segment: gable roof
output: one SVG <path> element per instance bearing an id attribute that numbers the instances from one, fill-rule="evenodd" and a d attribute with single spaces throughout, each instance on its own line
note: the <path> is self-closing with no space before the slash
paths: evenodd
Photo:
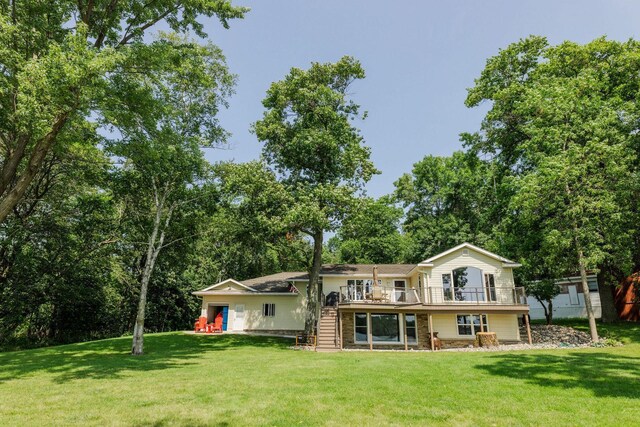
<path id="1" fill-rule="evenodd" d="M 466 242 L 457 246 L 434 256 L 423 261 L 418 264 L 419 266 L 428 267 L 432 266 L 434 261 L 445 256 L 450 254 L 458 250 L 465 248 L 475 251 L 484 255 L 502 262 L 504 267 L 518 267 L 522 265 L 506 258 L 481 248 Z"/>
<path id="2" fill-rule="evenodd" d="M 206 288 L 201 291 L 209 291 L 214 289 L 223 285 L 232 283 L 240 287 L 250 291 L 254 291 L 252 289 L 246 285 L 233 279 L 230 278 L 223 281 Z"/>
<path id="3" fill-rule="evenodd" d="M 256 291 L 263 292 L 277 292 L 275 293 L 291 292 L 289 285 L 289 282 L 300 281 L 308 281 L 308 274 L 305 272 L 283 272 L 251 279 L 243 281 L 244 284 Z"/>
<path id="4" fill-rule="evenodd" d="M 212 294 L 216 293 L 215 289 L 226 284 L 232 283 L 243 289 L 231 292 L 237 294 L 250 294 L 271 293 L 290 294 L 294 295 L 298 293 L 298 289 L 290 285 L 290 282 L 299 281 L 308 281 L 308 274 L 304 272 L 284 272 L 245 280 L 241 282 L 233 279 L 228 279 L 199 291 L 193 293 L 199 295 Z"/>

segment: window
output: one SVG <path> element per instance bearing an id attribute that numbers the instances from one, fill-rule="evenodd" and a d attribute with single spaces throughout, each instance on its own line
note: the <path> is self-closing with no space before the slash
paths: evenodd
<path id="1" fill-rule="evenodd" d="M 495 279 L 493 274 L 488 273 L 484 275 L 485 279 L 485 284 L 487 296 L 487 300 L 495 303 L 496 299 Z"/>
<path id="2" fill-rule="evenodd" d="M 366 313 L 355 313 L 355 341 L 366 342 L 368 341 L 367 315 Z"/>
<path id="3" fill-rule="evenodd" d="M 485 298 L 483 289 L 482 272 L 481 270 L 475 267 L 463 267 L 453 270 L 453 283 L 455 299 L 457 301 L 484 301 Z"/>
<path id="4" fill-rule="evenodd" d="M 447 301 L 451 301 L 452 299 L 451 278 L 451 274 L 443 274 L 442 276 L 443 290 L 444 300 Z"/>
<path id="5" fill-rule="evenodd" d="M 405 328 L 407 340 L 407 343 L 413 343 L 413 344 L 417 343 L 416 319 L 416 314 L 405 314 Z"/>
<path id="6" fill-rule="evenodd" d="M 362 343 L 368 342 L 369 332 L 373 342 L 386 343 L 399 343 L 403 342 L 403 332 L 406 332 L 407 342 L 411 344 L 417 343 L 417 335 L 416 314 L 408 314 L 404 315 L 404 330 L 401 329 L 400 320 L 400 315 L 396 313 L 355 313 L 354 321 L 355 331 L 355 342 Z"/>
<path id="7" fill-rule="evenodd" d="M 400 302 L 406 302 L 406 281 L 404 280 L 394 280 L 393 283 L 394 283 L 395 293 L 395 301 Z"/>
<path id="8" fill-rule="evenodd" d="M 365 294 L 366 288 L 364 280 L 347 280 L 348 294 L 349 300 L 363 300 Z"/>
<path id="9" fill-rule="evenodd" d="M 588 279 L 588 286 L 589 292 L 598 292 L 598 285 L 597 278 L 595 277 Z"/>
<path id="10" fill-rule="evenodd" d="M 274 317 L 275 315 L 275 304 L 271 303 L 267 303 L 263 304 L 263 316 L 270 317 Z"/>
<path id="11" fill-rule="evenodd" d="M 488 331 L 488 325 L 487 316 L 483 314 L 483 315 L 460 314 L 456 316 L 457 318 L 457 323 L 458 335 L 466 335 L 470 336 L 474 335 L 478 332 L 484 331 Z"/>
<path id="12" fill-rule="evenodd" d="M 372 340 L 375 342 L 400 342 L 399 314 L 383 313 L 377 313 L 375 314 L 371 314 L 371 326 Z"/>

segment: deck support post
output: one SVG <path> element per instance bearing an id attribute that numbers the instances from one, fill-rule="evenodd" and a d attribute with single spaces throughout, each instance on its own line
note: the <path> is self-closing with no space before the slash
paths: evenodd
<path id="1" fill-rule="evenodd" d="M 371 314 L 367 312 L 368 328 L 367 327 L 368 332 L 369 350 L 371 351 L 373 350 L 373 346 L 371 326 Z"/>
<path id="2" fill-rule="evenodd" d="M 403 313 L 402 315 L 404 322 L 404 328 L 403 326 L 404 334 L 404 350 L 407 351 L 408 351 L 407 331 L 406 328 L 406 317 L 405 319 L 406 314 Z M 416 331 L 417 329 L 417 315 L 416 317 Z"/>
<path id="3" fill-rule="evenodd" d="M 435 349 L 434 339 L 433 330 L 433 325 L 432 316 L 431 312 L 428 316 L 428 323 L 430 339 L 430 346 L 432 351 L 436 350 Z"/>
<path id="4" fill-rule="evenodd" d="M 531 331 L 530 326 L 529 318 L 528 313 L 525 313 L 524 316 L 524 321 L 526 326 L 528 341 L 529 345 L 533 344 L 532 343 Z"/>
<path id="5" fill-rule="evenodd" d="M 337 312 L 339 325 L 340 335 L 340 350 L 343 350 L 343 325 L 341 317 L 341 314 L 338 308 Z"/>

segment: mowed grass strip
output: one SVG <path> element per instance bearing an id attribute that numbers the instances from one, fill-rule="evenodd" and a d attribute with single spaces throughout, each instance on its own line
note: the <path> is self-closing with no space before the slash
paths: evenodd
<path id="1" fill-rule="evenodd" d="M 537 425 L 635 425 L 640 416 L 640 328 L 636 325 L 619 324 L 602 327 L 609 335 L 627 343 L 624 347 L 488 353 L 364 352 L 321 353 L 290 350 L 291 340 L 237 335 L 208 336 L 177 333 L 146 335 L 144 357 L 129 356 L 130 337 L 17 352 L 0 353 L 0 424 L 5 425 L 234 425 Z"/>

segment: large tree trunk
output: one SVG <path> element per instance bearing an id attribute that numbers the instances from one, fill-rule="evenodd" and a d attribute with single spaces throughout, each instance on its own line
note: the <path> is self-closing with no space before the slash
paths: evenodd
<path id="1" fill-rule="evenodd" d="M 141 285 L 136 320 L 134 327 L 132 349 L 132 355 L 143 355 L 143 338 L 148 286 L 159 249 L 155 248 L 155 242 L 158 232 L 160 223 L 159 220 L 159 215 L 156 215 L 156 219 L 154 222 L 154 228 L 149 241 L 143 274 L 141 280 Z"/>
<path id="2" fill-rule="evenodd" d="M 592 305 L 588 285 L 586 267 L 585 263 L 586 261 L 582 249 L 578 248 L 579 268 L 580 269 L 581 283 L 589 324 L 591 338 L 594 342 L 599 340 L 597 329 L 596 321 Z"/>
<path id="3" fill-rule="evenodd" d="M 165 192 L 161 200 L 158 196 L 157 189 L 154 188 L 156 198 L 156 215 L 152 232 L 149 238 L 144 270 L 142 275 L 139 301 L 135 325 L 134 326 L 132 349 L 131 353 L 134 355 L 143 355 L 144 326 L 146 311 L 147 293 L 150 280 L 158 255 L 162 249 L 165 237 L 165 233 L 170 221 L 175 205 L 169 209 L 164 222 L 164 227 L 160 233 L 160 230 L 168 187 L 165 187 Z"/>
<path id="4" fill-rule="evenodd" d="M 148 287 L 155 260 L 152 253 L 151 257 L 148 251 L 141 282 L 141 286 L 138 306 L 136 320 L 134 327 L 132 349 L 131 353 L 134 355 L 142 355 L 143 353 L 144 327 Z M 151 245 L 149 249 L 154 250 Z"/>
<path id="5" fill-rule="evenodd" d="M 614 277 L 601 269 L 597 277 L 599 294 L 601 302 L 602 317 L 602 321 L 606 323 L 614 322 L 619 320 L 618 312 L 614 300 L 614 287 L 606 283 L 609 281 L 607 279 L 611 280 Z"/>
<path id="6" fill-rule="evenodd" d="M 15 207 L 22 199 L 28 188 L 42 166 L 46 156 L 55 143 L 59 133 L 68 120 L 68 113 L 65 112 L 59 115 L 54 123 L 50 132 L 37 142 L 22 174 L 18 178 L 17 173 L 17 168 L 24 155 L 24 147 L 16 149 L 11 156 L 6 162 L 1 173 L 0 186 L 2 190 L 0 204 L 0 223 L 3 223 Z M 8 183 L 16 179 L 15 185 L 9 189 Z"/>
<path id="7" fill-rule="evenodd" d="M 314 232 L 313 236 L 314 242 L 313 260 L 309 280 L 309 285 L 307 291 L 307 311 L 305 323 L 305 333 L 308 335 L 315 335 L 316 331 L 315 331 L 320 310 L 318 289 L 319 287 L 319 277 L 322 264 L 323 238 L 323 230 Z"/>

